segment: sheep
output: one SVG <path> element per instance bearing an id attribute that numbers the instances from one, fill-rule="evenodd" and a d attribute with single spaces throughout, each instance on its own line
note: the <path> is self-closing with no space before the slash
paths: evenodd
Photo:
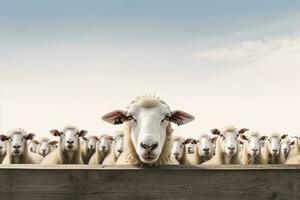
<path id="1" fill-rule="evenodd" d="M 196 165 L 200 163 L 200 157 L 198 153 L 198 151 L 197 140 L 196 140 L 192 138 L 189 138 L 185 140 L 185 151 L 186 151 L 184 159 L 184 165 Z"/>
<path id="2" fill-rule="evenodd" d="M 124 151 L 118 159 L 116 163 L 118 165 L 128 165 L 151 166 L 161 166 L 169 164 L 175 164 L 171 161 L 172 135 L 173 130 L 171 127 L 171 122 L 180 125 L 185 124 L 194 120 L 193 116 L 182 111 L 171 111 L 168 105 L 158 97 L 154 96 L 140 96 L 131 102 L 126 111 L 118 110 L 111 112 L 103 116 L 102 120 L 112 124 L 125 124 L 124 139 Z"/>
<path id="3" fill-rule="evenodd" d="M 37 153 L 37 151 L 38 141 L 33 139 L 34 140 L 29 140 L 28 143 L 28 147 L 29 151 L 33 153 Z"/>
<path id="4" fill-rule="evenodd" d="M 296 137 L 291 137 L 292 142 L 291 143 L 292 148 L 291 149 L 287 158 L 285 164 L 300 164 L 300 138 Z"/>
<path id="5" fill-rule="evenodd" d="M 91 165 L 98 165 L 102 164 L 103 161 L 109 153 L 111 148 L 111 143 L 113 139 L 111 136 L 107 135 L 103 135 L 99 137 L 99 141 L 97 143 L 96 147 L 96 151 L 92 156 L 90 159 L 88 164 Z"/>
<path id="6" fill-rule="evenodd" d="M 280 152 L 280 141 L 282 137 L 287 137 L 284 135 L 285 136 L 280 136 L 280 134 L 275 132 L 271 133 L 266 141 L 264 146 L 262 150 L 262 154 L 263 162 L 262 164 L 279 164 L 280 162 L 279 156 Z"/>
<path id="7" fill-rule="evenodd" d="M 240 164 L 239 155 L 239 150 L 238 145 L 239 141 L 238 140 L 238 136 L 246 131 L 248 131 L 248 129 L 243 129 L 239 130 L 231 125 L 220 130 L 216 129 L 211 130 L 211 133 L 218 136 L 217 140 L 216 141 L 216 152 L 214 156 L 208 161 L 205 162 L 201 164 L 204 165 L 212 165 L 231 164 Z"/>
<path id="8" fill-rule="evenodd" d="M 287 136 L 289 135 L 283 135 L 281 138 L 280 144 L 281 144 L 279 159 L 279 163 L 281 164 L 285 164 L 286 161 L 288 157 L 291 150 L 291 146 L 294 145 L 295 141 L 294 141 L 289 137 Z"/>
<path id="9" fill-rule="evenodd" d="M 7 136 L 2 136 L 2 140 L 8 140 L 8 150 L 7 154 L 2 163 L 3 164 L 38 164 L 42 161 L 43 157 L 37 154 L 28 151 L 27 142 L 27 140 L 31 140 L 36 135 L 32 133 L 28 133 L 24 130 L 19 128 L 12 130 L 8 132 Z"/>
<path id="10" fill-rule="evenodd" d="M 7 154 L 7 139 L 6 141 L 7 136 L 5 135 L 0 135 L 0 164 L 2 163 Z"/>
<path id="11" fill-rule="evenodd" d="M 37 149 L 37 153 L 43 157 L 46 157 L 52 150 L 52 146 L 57 144 L 59 142 L 57 141 L 52 141 L 48 138 L 46 137 L 44 137 L 37 141 L 38 144 Z"/>
<path id="12" fill-rule="evenodd" d="M 110 150 L 109 154 L 106 157 L 102 163 L 102 165 L 114 165 L 119 157 L 123 151 L 124 135 L 123 131 L 117 131 L 114 136 Z"/>
<path id="13" fill-rule="evenodd" d="M 80 142 L 79 138 L 84 137 L 87 133 L 87 131 L 78 129 L 77 127 L 72 125 L 68 125 L 63 128 L 61 132 L 55 129 L 51 130 L 50 133 L 55 136 L 60 137 L 58 148 L 53 151 L 45 157 L 41 164 L 45 165 L 58 164 L 83 164 L 83 162 L 80 155 Z"/>
<path id="14" fill-rule="evenodd" d="M 216 146 L 213 144 L 215 144 L 217 137 L 212 137 L 208 134 L 202 134 L 199 138 L 197 146 L 198 154 L 200 159 L 198 164 L 201 164 L 211 159 L 214 154 L 213 146 Z"/>
<path id="15" fill-rule="evenodd" d="M 180 165 L 184 165 L 186 155 L 186 151 L 185 140 L 182 136 L 178 135 L 173 135 L 173 143 L 171 151 L 171 158 L 174 158 Z"/>
<path id="16" fill-rule="evenodd" d="M 86 136 L 88 137 L 83 137 L 83 141 L 80 153 L 81 155 L 82 161 L 83 159 L 84 164 L 88 164 L 89 161 L 92 155 L 95 153 L 96 149 L 96 144 L 98 140 L 99 140 L 97 136 Z"/>
<path id="17" fill-rule="evenodd" d="M 261 141 L 263 141 L 268 137 L 264 136 L 261 136 L 258 132 L 254 131 L 247 131 L 243 133 L 245 134 L 240 135 L 240 137 L 243 142 L 243 146 L 239 156 L 241 163 L 242 164 L 244 165 L 261 164 L 265 162 L 262 160 L 262 156 L 260 146 Z"/>

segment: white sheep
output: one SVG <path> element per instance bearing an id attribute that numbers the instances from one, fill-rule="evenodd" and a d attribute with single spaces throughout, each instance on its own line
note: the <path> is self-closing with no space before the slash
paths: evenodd
<path id="1" fill-rule="evenodd" d="M 262 150 L 263 165 L 264 164 L 279 164 L 280 162 L 280 155 L 279 157 L 280 151 L 280 146 L 281 136 L 279 133 L 273 132 L 268 137 Z"/>
<path id="2" fill-rule="evenodd" d="M 108 154 L 104 160 L 103 159 L 102 165 L 114 165 L 119 157 L 123 151 L 124 143 L 124 135 L 123 131 L 117 131 L 114 136 L 110 150 L 109 154 Z"/>
<path id="3" fill-rule="evenodd" d="M 213 149 L 215 145 L 216 141 L 218 137 L 216 136 L 213 137 L 209 134 L 202 134 L 199 138 L 197 146 L 198 154 L 200 159 L 198 164 L 201 164 L 211 159 L 214 154 L 214 149 Z"/>
<path id="4" fill-rule="evenodd" d="M 173 163 L 170 158 L 172 145 L 172 133 L 171 122 L 180 125 L 186 124 L 195 118 L 191 115 L 182 111 L 171 111 L 168 105 L 157 97 L 153 96 L 140 96 L 130 103 L 126 111 L 118 110 L 108 113 L 102 117 L 103 120 L 112 124 L 123 124 L 125 121 L 124 142 L 124 151 L 118 159 L 116 164 L 119 165 L 125 164 L 130 165 L 135 165 L 160 166 Z"/>
<path id="5" fill-rule="evenodd" d="M 182 136 L 178 135 L 173 135 L 173 143 L 171 151 L 171 158 L 172 158 L 178 162 L 178 164 L 183 165 L 184 165 L 186 156 L 186 151 L 185 140 Z"/>
<path id="6" fill-rule="evenodd" d="M 34 140 L 30 140 L 26 143 L 28 143 L 28 147 L 29 151 L 33 153 L 37 153 L 37 151 L 38 141 L 33 139 Z"/>
<path id="7" fill-rule="evenodd" d="M 240 137 L 243 142 L 243 146 L 239 156 L 241 163 L 241 164 L 246 165 L 259 164 L 263 164 L 264 162 L 262 158 L 262 155 L 260 147 L 260 143 L 268 137 L 264 136 L 261 136 L 258 132 L 254 131 L 247 131 L 243 133 L 245 134 L 241 134 Z"/>
<path id="8" fill-rule="evenodd" d="M 83 137 L 83 141 L 81 145 L 81 157 L 84 163 L 84 164 L 88 164 L 89 161 L 93 154 L 95 153 L 96 149 L 96 144 L 98 140 L 99 140 L 97 136 L 85 136 L 87 137 Z"/>
<path id="9" fill-rule="evenodd" d="M 28 151 L 27 142 L 27 140 L 29 140 L 33 139 L 34 135 L 33 133 L 27 133 L 25 130 L 21 129 L 14 129 L 10 131 L 9 131 L 7 135 L 2 137 L 2 140 L 8 140 L 8 145 L 7 154 L 2 163 L 3 164 L 38 164 L 42 161 L 43 157 L 37 154 Z"/>
<path id="10" fill-rule="evenodd" d="M 85 130 L 80 130 L 76 127 L 70 125 L 63 128 L 61 132 L 55 129 L 50 131 L 51 134 L 55 136 L 60 137 L 58 148 L 53 151 L 45 157 L 41 164 L 45 165 L 58 164 L 83 164 L 83 162 L 80 155 L 80 137 L 84 137 L 87 133 L 87 131 Z"/>
<path id="11" fill-rule="evenodd" d="M 238 146 L 239 142 L 238 138 L 240 134 L 241 134 L 248 130 L 249 129 L 243 129 L 239 130 L 231 125 L 220 130 L 216 129 L 212 129 L 211 133 L 218 136 L 216 143 L 216 152 L 214 156 L 208 161 L 203 163 L 202 165 L 211 165 L 232 164 L 240 164 L 239 155 L 239 150 Z"/>
<path id="12" fill-rule="evenodd" d="M 41 138 L 36 142 L 38 143 L 37 148 L 37 153 L 42 156 L 45 157 L 52 151 L 52 146 L 56 145 L 59 142 L 57 141 L 52 141 L 48 138 L 47 137 L 43 137 Z"/>
<path id="13" fill-rule="evenodd" d="M 0 164 L 2 163 L 7 154 L 7 138 L 6 140 L 7 136 L 5 135 L 0 135 Z"/>
<path id="14" fill-rule="evenodd" d="M 103 161 L 109 153 L 111 148 L 111 143 L 113 139 L 111 136 L 107 135 L 103 135 L 99 137 L 99 141 L 97 141 L 96 147 L 96 151 L 92 156 L 90 159 L 88 164 L 91 165 L 98 165 L 102 164 Z"/>
<path id="15" fill-rule="evenodd" d="M 291 146 L 294 145 L 295 142 L 296 141 L 291 138 L 287 136 L 289 135 L 283 135 L 281 138 L 281 142 L 280 140 L 281 145 L 279 159 L 279 163 L 281 164 L 285 164 L 291 150 Z"/>
<path id="16" fill-rule="evenodd" d="M 290 151 L 285 163 L 286 164 L 300 164 L 300 138 L 296 137 L 291 137 L 291 146 L 293 146 Z"/>
<path id="17" fill-rule="evenodd" d="M 185 151 L 186 151 L 184 159 L 184 165 L 198 165 L 200 162 L 200 157 L 198 153 L 198 151 L 197 140 L 196 140 L 192 138 L 187 138 L 185 141 Z"/>

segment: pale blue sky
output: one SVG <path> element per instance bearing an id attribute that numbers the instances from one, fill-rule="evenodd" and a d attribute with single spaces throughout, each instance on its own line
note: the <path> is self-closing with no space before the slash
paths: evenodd
<path id="1" fill-rule="evenodd" d="M 0 133 L 12 128 L 21 127 L 39 134 L 47 135 L 48 130 L 72 123 L 89 130 L 93 133 L 112 133 L 117 128 L 100 121 L 100 116 L 113 109 L 123 108 L 137 95 L 148 93 L 155 93 L 163 98 L 172 108 L 185 110 L 195 115 L 197 121 L 175 130 L 193 137 L 212 128 L 233 124 L 237 126 L 245 126 L 265 132 L 278 131 L 300 132 L 297 121 L 300 84 L 300 34 L 300 1 L 229 1 L 73 1 L 37 1 L 0 1 Z"/>

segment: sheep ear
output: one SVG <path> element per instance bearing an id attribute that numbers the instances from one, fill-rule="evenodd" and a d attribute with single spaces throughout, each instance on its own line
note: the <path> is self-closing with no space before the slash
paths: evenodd
<path id="1" fill-rule="evenodd" d="M 245 132 L 250 130 L 246 128 L 241 128 L 243 129 L 239 130 L 239 134 L 243 134 Z"/>
<path id="2" fill-rule="evenodd" d="M 194 116 L 191 115 L 183 111 L 177 110 L 171 112 L 170 122 L 172 122 L 178 125 L 178 126 L 189 123 L 190 122 L 194 120 L 195 119 Z"/>
<path id="3" fill-rule="evenodd" d="M 260 139 L 262 141 L 266 140 L 267 138 L 267 136 L 261 136 Z"/>
<path id="4" fill-rule="evenodd" d="M 54 136 L 61 136 L 62 133 L 55 129 L 51 130 L 50 133 Z"/>
<path id="5" fill-rule="evenodd" d="M 218 137 L 216 136 L 215 136 L 211 138 L 211 143 L 215 143 Z"/>
<path id="6" fill-rule="evenodd" d="M 216 129 L 212 129 L 211 132 L 213 135 L 220 135 L 220 130 Z"/>
<path id="7" fill-rule="evenodd" d="M 32 140 L 35 136 L 35 134 L 34 133 L 30 133 L 25 136 L 26 140 Z"/>
<path id="8" fill-rule="evenodd" d="M 30 141 L 34 144 L 39 144 L 39 142 L 35 140 Z"/>
<path id="9" fill-rule="evenodd" d="M 58 144 L 58 141 L 52 141 L 48 144 L 53 145 L 54 145 Z"/>
<path id="10" fill-rule="evenodd" d="M 0 139 L 1 141 L 5 141 L 9 139 L 6 135 L 0 135 Z"/>
<path id="11" fill-rule="evenodd" d="M 116 125 L 123 124 L 123 122 L 128 121 L 128 118 L 126 114 L 126 111 L 118 110 L 114 111 L 113 111 L 103 116 L 102 117 L 101 119 L 109 123 Z"/>
<path id="12" fill-rule="evenodd" d="M 240 136 L 239 134 L 240 139 L 245 140 L 247 140 L 247 137 L 245 135 L 241 134 Z"/>
<path id="13" fill-rule="evenodd" d="M 284 139 L 289 136 L 286 134 L 285 134 L 281 136 L 281 139 Z"/>
<path id="14" fill-rule="evenodd" d="M 89 132 L 85 130 L 81 130 L 78 134 L 79 137 L 83 137 Z"/>

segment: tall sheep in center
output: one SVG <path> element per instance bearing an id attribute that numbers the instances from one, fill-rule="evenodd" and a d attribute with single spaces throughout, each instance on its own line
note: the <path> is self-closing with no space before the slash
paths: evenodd
<path id="1" fill-rule="evenodd" d="M 113 139 L 109 154 L 108 154 L 104 160 L 103 159 L 102 165 L 114 165 L 121 154 L 122 154 L 124 145 L 124 135 L 123 131 L 117 131 L 114 136 Z"/>
<path id="2" fill-rule="evenodd" d="M 243 144 L 242 149 L 239 156 L 240 158 L 241 164 L 245 165 L 260 164 L 264 164 L 264 161 L 262 157 L 260 146 L 260 142 L 266 139 L 268 137 L 264 136 L 261 136 L 258 132 L 254 131 L 247 131 L 239 137 L 243 140 Z"/>
<path id="3" fill-rule="evenodd" d="M 56 164 L 83 164 L 83 162 L 80 155 L 80 137 L 84 137 L 87 133 L 87 131 L 85 130 L 80 130 L 76 127 L 71 125 L 68 125 L 61 130 L 63 131 L 59 131 L 55 129 L 50 131 L 51 134 L 60 138 L 58 147 L 45 157 L 41 164 L 47 165 Z"/>
<path id="4" fill-rule="evenodd" d="M 117 161 L 116 165 L 122 165 L 159 166 L 170 164 L 173 164 L 170 157 L 172 144 L 172 133 L 171 122 L 180 125 L 186 124 L 195 118 L 191 115 L 182 111 L 171 111 L 168 105 L 157 97 L 153 96 L 140 96 L 130 103 L 126 110 L 117 110 L 107 114 L 102 117 L 103 120 L 112 124 L 121 124 L 125 123 L 124 140 L 124 151 Z"/>
<path id="5" fill-rule="evenodd" d="M 203 165 L 212 165 L 231 164 L 240 164 L 239 155 L 239 150 L 238 146 L 239 142 L 238 138 L 240 134 L 242 134 L 249 129 L 243 129 L 239 130 L 231 125 L 220 130 L 216 129 L 211 130 L 212 134 L 219 136 L 216 142 L 216 151 L 214 156 L 208 161 L 203 163 Z"/>

